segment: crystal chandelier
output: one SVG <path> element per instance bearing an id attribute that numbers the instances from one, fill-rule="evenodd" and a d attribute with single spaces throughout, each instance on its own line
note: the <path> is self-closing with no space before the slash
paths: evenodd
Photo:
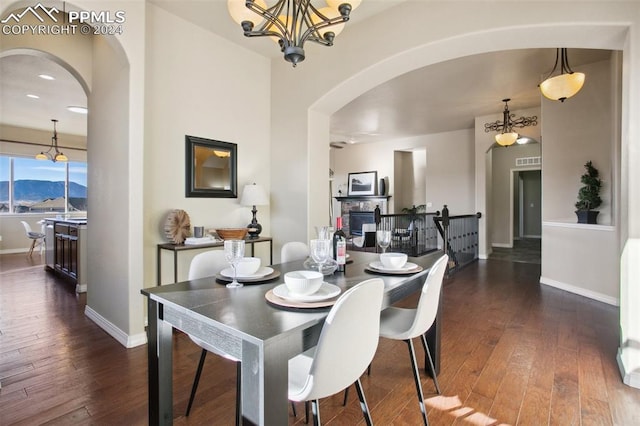
<path id="1" fill-rule="evenodd" d="M 558 100 L 562 102 L 567 99 L 575 95 L 583 86 L 585 79 L 585 73 L 575 72 L 570 68 L 566 48 L 558 48 L 556 54 L 556 58 L 554 66 L 552 70 L 544 81 L 539 86 L 543 95 L 552 100 Z M 559 59 L 560 61 L 560 74 L 553 77 L 551 77 L 558 67 Z"/>
<path id="2" fill-rule="evenodd" d="M 513 127 L 520 128 L 537 125 L 537 116 L 524 117 L 524 116 L 514 119 L 516 114 L 511 114 L 508 108 L 508 103 L 511 99 L 507 98 L 502 100 L 505 104 L 503 112 L 503 121 L 497 121 L 489 123 L 485 123 L 485 132 L 496 131 L 500 132 L 494 137 L 497 143 L 502 146 L 509 146 L 516 142 L 519 136 L 518 133 L 513 131 Z"/>
<path id="3" fill-rule="evenodd" d="M 42 151 L 34 157 L 38 160 L 50 160 L 54 162 L 61 161 L 59 162 L 64 162 L 68 161 L 67 156 L 62 153 L 58 148 L 58 140 L 56 127 L 57 119 L 52 119 L 54 126 L 54 131 L 53 135 L 51 139 L 51 145 L 46 152 Z"/>
<path id="4" fill-rule="evenodd" d="M 349 20 L 351 11 L 357 7 L 363 0 L 326 0 L 327 6 L 318 8 L 312 4 L 312 0 L 278 0 L 274 6 L 268 6 L 264 0 L 228 0 L 227 4 L 230 15 L 242 28 L 246 37 L 268 36 L 278 43 L 286 61 L 291 62 L 294 67 L 305 59 L 305 53 L 303 48 L 305 41 L 312 41 L 325 46 L 332 46 L 335 37 L 343 30 L 345 22 Z"/>

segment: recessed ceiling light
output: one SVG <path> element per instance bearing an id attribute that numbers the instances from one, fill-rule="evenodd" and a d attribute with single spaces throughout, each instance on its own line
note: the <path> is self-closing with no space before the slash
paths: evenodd
<path id="1" fill-rule="evenodd" d="M 37 95 L 31 94 L 27 94 L 27 97 L 34 99 L 38 99 L 41 98 Z"/>
<path id="2" fill-rule="evenodd" d="M 72 112 L 82 114 L 87 114 L 88 111 L 86 107 L 78 106 L 68 106 L 67 109 Z"/>
<path id="3" fill-rule="evenodd" d="M 56 79 L 52 76 L 45 74 L 40 74 L 39 77 L 46 80 L 54 80 Z"/>

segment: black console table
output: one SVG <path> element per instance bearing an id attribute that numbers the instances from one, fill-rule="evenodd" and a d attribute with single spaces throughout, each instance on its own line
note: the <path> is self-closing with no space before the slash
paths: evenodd
<path id="1" fill-rule="evenodd" d="M 221 247 L 225 246 L 223 241 L 216 242 L 205 244 L 195 244 L 191 245 L 181 244 L 165 243 L 157 245 L 157 286 L 162 285 L 162 277 L 161 258 L 162 250 L 173 251 L 174 273 L 174 282 L 178 282 L 178 253 L 182 251 L 212 248 Z M 270 248 L 270 266 L 273 262 L 273 241 L 271 237 L 260 237 L 256 238 L 246 238 L 245 242 L 251 246 L 251 256 L 254 256 L 254 244 L 261 242 L 269 242 Z"/>

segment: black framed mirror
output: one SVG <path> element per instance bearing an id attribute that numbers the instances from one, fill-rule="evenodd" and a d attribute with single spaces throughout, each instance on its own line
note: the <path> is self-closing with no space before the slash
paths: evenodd
<path id="1" fill-rule="evenodd" d="M 237 198 L 237 144 L 198 137 L 185 135 L 186 153 L 186 197 L 233 198 Z"/>

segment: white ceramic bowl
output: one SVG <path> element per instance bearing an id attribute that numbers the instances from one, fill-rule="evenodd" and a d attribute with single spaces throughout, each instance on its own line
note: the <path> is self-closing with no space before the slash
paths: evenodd
<path id="1" fill-rule="evenodd" d="M 407 254 L 390 252 L 388 253 L 384 253 L 380 254 L 380 260 L 384 267 L 390 269 L 400 269 L 406 264 L 407 260 Z"/>
<path id="2" fill-rule="evenodd" d="M 319 290 L 323 282 L 323 274 L 317 271 L 303 270 L 298 271 L 293 271 L 285 274 L 284 279 L 286 285 L 289 293 L 296 295 L 311 295 Z"/>
<path id="3" fill-rule="evenodd" d="M 244 257 L 238 262 L 237 267 L 237 276 L 249 276 L 255 274 L 259 269 L 261 265 L 261 259 L 257 257 Z"/>

